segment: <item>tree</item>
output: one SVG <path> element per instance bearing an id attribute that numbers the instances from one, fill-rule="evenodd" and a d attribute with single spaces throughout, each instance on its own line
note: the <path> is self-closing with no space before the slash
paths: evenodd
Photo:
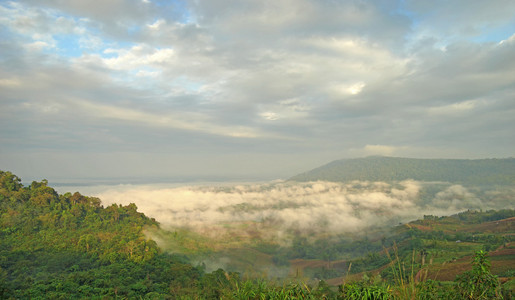
<path id="1" fill-rule="evenodd" d="M 21 179 L 19 178 L 15 175 L 10 172 L 8 172 L 0 171 L 0 188 L 4 188 L 5 189 L 9 192 L 16 191 L 23 187 L 21 183 Z"/>

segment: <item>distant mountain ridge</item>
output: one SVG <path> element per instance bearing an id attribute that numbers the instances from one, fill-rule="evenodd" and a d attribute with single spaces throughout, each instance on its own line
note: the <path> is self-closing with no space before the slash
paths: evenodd
<path id="1" fill-rule="evenodd" d="M 411 179 L 421 181 L 442 181 L 456 183 L 476 185 L 515 185 L 515 158 L 489 159 L 421 159 L 392 157 L 372 156 L 363 158 L 337 160 L 304 173 L 294 176 L 288 179 L 294 181 L 330 181 L 337 182 L 358 180 L 367 181 L 398 181 Z"/>

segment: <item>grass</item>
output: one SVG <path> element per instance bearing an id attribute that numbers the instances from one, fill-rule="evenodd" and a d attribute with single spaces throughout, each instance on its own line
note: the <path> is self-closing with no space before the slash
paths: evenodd
<path id="1" fill-rule="evenodd" d="M 386 253 L 391 262 L 394 278 L 396 284 L 394 293 L 398 296 L 403 299 L 415 299 L 417 292 L 417 287 L 415 279 L 415 250 L 412 251 L 411 260 L 411 264 L 407 266 L 405 264 L 398 256 L 398 249 L 396 244 L 393 245 L 394 257 L 390 256 L 389 251 L 386 251 Z"/>

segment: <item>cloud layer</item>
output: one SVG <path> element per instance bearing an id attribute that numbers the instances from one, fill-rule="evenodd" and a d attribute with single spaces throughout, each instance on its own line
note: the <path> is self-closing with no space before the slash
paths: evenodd
<path id="1" fill-rule="evenodd" d="M 185 228 L 215 238 L 219 238 L 237 235 L 244 240 L 259 238 L 266 240 L 286 242 L 291 234 L 336 234 L 361 232 L 370 228 L 389 226 L 423 217 L 424 214 L 447 215 L 468 209 L 485 209 L 513 207 L 513 190 L 493 191 L 486 191 L 455 185 L 406 181 L 394 184 L 379 182 L 356 182 L 347 183 L 319 182 L 302 183 L 284 182 L 244 185 L 204 186 L 177 187 L 173 188 L 145 186 L 128 186 L 108 189 L 96 194 L 104 204 L 119 203 L 124 204 L 135 203 L 142 212 L 157 219 L 165 229 L 171 230 Z"/>
<path id="2" fill-rule="evenodd" d="M 152 176 L 190 174 L 255 174 L 270 177 L 290 176 L 333 159 L 374 153 L 418 157 L 505 157 L 514 155 L 515 72 L 515 3 L 509 0 L 479 1 L 441 1 L 427 5 L 422 1 L 273 1 L 269 0 L 235 1 L 206 1 L 114 0 L 96 1 L 25 0 L 0 2 L 0 165 L 26 177 L 79 177 L 89 165 L 80 161 L 98 161 L 97 173 L 113 176 Z M 74 167 L 68 167 L 67 157 L 75 157 Z M 138 157 L 142 163 L 128 168 Z M 208 162 L 221 161 L 222 168 Z M 19 152 L 30 158 L 19 159 Z"/>

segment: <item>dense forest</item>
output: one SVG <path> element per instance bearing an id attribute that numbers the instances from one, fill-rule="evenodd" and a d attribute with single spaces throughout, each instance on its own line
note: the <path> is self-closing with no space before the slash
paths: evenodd
<path id="1" fill-rule="evenodd" d="M 339 182 L 356 180 L 373 181 L 399 181 L 411 179 L 421 181 L 441 181 L 471 185 L 515 185 L 515 158 L 497 159 L 479 159 L 475 160 L 455 159 L 420 159 L 389 157 L 374 156 L 363 158 L 336 160 L 328 164 L 304 173 L 294 176 L 289 180 L 298 181 L 334 181 Z"/>
<path id="2" fill-rule="evenodd" d="M 47 185 L 47 181 L 34 182 L 29 186 L 23 187 L 19 178 L 8 172 L 0 172 L 0 298 L 39 298 L 64 299 L 103 296 L 129 298 L 144 296 L 170 295 L 171 290 L 176 289 L 187 295 L 191 288 L 197 294 L 204 278 L 202 269 L 186 263 L 183 258 L 160 252 L 155 242 L 144 237 L 143 230 L 146 226 L 158 226 L 155 221 L 138 212 L 134 204 L 126 206 L 114 205 L 104 208 L 98 198 L 84 196 L 79 193 L 58 195 L 55 190 Z"/>
<path id="3" fill-rule="evenodd" d="M 399 226 L 393 235 L 375 240 L 358 240 L 351 242 L 320 240 L 313 243 L 301 238 L 295 240 L 291 247 L 275 249 L 275 260 L 290 263 L 297 259 L 308 259 L 326 251 L 327 260 L 339 258 L 352 249 L 368 254 L 345 263 L 344 278 L 337 284 L 330 284 L 323 279 L 341 275 L 336 268 L 320 268 L 317 272 L 318 281 L 308 281 L 298 274 L 280 281 L 257 276 L 253 277 L 220 269 L 207 273 L 203 264 L 192 265 L 186 256 L 163 252 L 154 241 L 144 235 L 145 230 L 158 228 L 159 224 L 138 211 L 134 203 L 124 206 L 115 204 L 104 207 L 99 198 L 84 196 L 77 192 L 60 195 L 44 180 L 24 186 L 19 178 L 10 172 L 0 171 L 0 299 L 116 299 L 356 299 L 511 299 L 511 291 L 492 273 L 490 260 L 500 256 L 488 256 L 487 250 L 503 249 L 513 249 L 513 235 L 500 235 L 498 229 L 485 233 L 468 230 L 479 224 L 495 224 L 513 232 L 512 222 L 504 221 L 514 217 L 514 210 L 479 212 L 466 212 L 450 217 L 427 216 L 422 220 Z M 448 259 L 448 255 L 437 252 L 452 246 L 457 259 L 465 259 L 468 266 L 457 276 L 444 282 L 437 280 L 429 260 L 430 253 L 434 254 L 435 260 Z M 475 255 L 459 255 L 463 249 L 474 250 Z M 507 268 L 501 276 L 513 277 L 513 269 Z M 456 239 L 464 243 L 458 245 Z M 483 244 L 491 245 L 486 249 Z"/>

